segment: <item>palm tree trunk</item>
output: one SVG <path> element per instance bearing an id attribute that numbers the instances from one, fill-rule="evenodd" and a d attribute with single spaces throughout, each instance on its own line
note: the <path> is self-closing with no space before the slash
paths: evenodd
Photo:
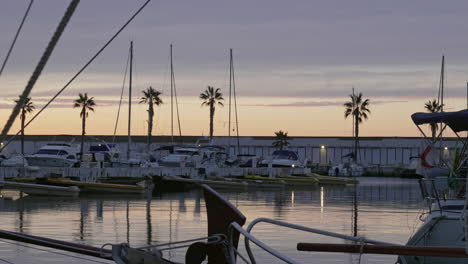
<path id="1" fill-rule="evenodd" d="M 432 141 L 435 141 L 436 136 L 437 126 L 436 124 L 430 124 L 431 129 L 432 133 Z"/>
<path id="2" fill-rule="evenodd" d="M 354 159 L 357 164 L 358 156 L 358 149 L 359 133 L 359 124 L 357 116 L 355 116 L 355 134 L 354 151 L 355 157 Z"/>
<path id="3" fill-rule="evenodd" d="M 25 111 L 26 110 L 22 109 L 21 118 L 21 153 L 24 157 L 24 132 L 25 116 Z"/>
<path id="4" fill-rule="evenodd" d="M 85 127 L 86 121 L 85 123 L 86 117 L 86 111 L 85 106 L 83 106 L 82 113 L 82 134 L 81 139 L 80 156 L 80 161 L 83 161 L 84 147 L 84 141 L 85 131 Z"/>
<path id="5" fill-rule="evenodd" d="M 213 122 L 215 109 L 213 104 L 210 104 L 210 139 L 214 138 L 213 137 Z"/>
<path id="6" fill-rule="evenodd" d="M 153 118 L 154 114 L 153 109 L 153 105 L 152 100 L 149 101 L 148 118 L 148 132 L 147 145 L 148 151 L 150 150 L 150 146 L 152 142 L 151 139 L 152 135 L 153 123 Z"/>

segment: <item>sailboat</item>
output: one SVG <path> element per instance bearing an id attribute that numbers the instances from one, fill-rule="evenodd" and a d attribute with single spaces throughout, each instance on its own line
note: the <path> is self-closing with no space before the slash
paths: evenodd
<path id="1" fill-rule="evenodd" d="M 412 120 L 424 137 L 427 146 L 421 155 L 419 155 L 420 161 L 418 171 L 424 178 L 420 180 L 420 188 L 428 206 L 428 213 L 423 215 L 423 224 L 412 236 L 406 244 L 412 246 L 426 246 L 465 247 L 468 224 L 468 218 L 465 212 L 467 206 L 466 195 L 468 171 L 468 137 L 464 138 L 459 134 L 468 131 L 468 109 L 455 112 L 443 112 L 444 84 L 444 55 L 442 61 L 438 106 L 440 101 L 440 110 L 432 113 L 415 113 L 411 116 Z M 449 152 L 448 147 L 442 148 L 442 136 L 447 127 L 454 132 L 462 146 L 454 149 L 454 153 L 451 157 L 442 158 L 442 151 Z M 449 258 L 425 258 L 412 256 L 403 258 L 408 263 L 444 263 L 451 264 L 466 263 L 466 260 Z M 427 136 L 422 129 L 422 125 L 440 126 L 440 133 Z M 440 151 L 433 151 L 432 161 L 428 156 L 438 143 Z"/>
<path id="2" fill-rule="evenodd" d="M 442 149 L 443 139 L 443 123 L 439 122 L 427 123 L 433 129 L 431 137 L 427 136 L 423 143 L 425 143 L 424 150 L 418 157 L 420 161 L 416 167 L 416 174 L 420 175 L 424 177 L 449 176 L 450 172 L 447 166 L 444 165 Z M 442 56 L 440 79 L 437 101 L 435 101 L 435 105 L 426 106 L 426 108 L 434 113 L 444 113 L 444 94 L 445 72 L 445 56 Z M 424 132 L 418 127 L 420 131 L 424 136 Z M 437 132 L 440 128 L 440 132 L 437 136 Z M 438 147 L 439 151 L 436 150 Z"/>
<path id="3" fill-rule="evenodd" d="M 226 164 L 231 166 L 246 167 L 256 167 L 256 166 L 260 159 L 260 157 L 251 154 L 247 154 L 241 153 L 240 140 L 239 133 L 237 103 L 236 90 L 235 75 L 233 53 L 233 49 L 229 49 L 229 99 L 228 134 L 228 139 L 227 156 L 225 160 Z M 232 122 L 232 100 L 234 103 L 234 115 L 235 119 L 236 143 L 233 153 L 231 153 L 232 146 L 231 133 L 234 128 L 231 128 Z"/>
<path id="4" fill-rule="evenodd" d="M 428 172 L 420 182 L 421 191 L 428 204 L 429 211 L 425 216 L 424 223 L 409 240 L 407 245 L 416 246 L 430 246 L 461 247 L 465 246 L 466 240 L 466 232 L 468 228 L 468 218 L 465 212 L 467 206 L 466 197 L 468 166 L 468 138 L 462 138 L 459 133 L 468 132 L 468 109 L 455 112 L 431 113 L 416 113 L 411 116 L 412 120 L 421 131 L 420 126 L 430 124 L 444 124 L 439 135 L 448 127 L 455 133 L 463 146 L 453 155 L 453 159 L 445 163 L 446 167 L 450 172 L 450 175 L 436 176 Z M 444 259 L 436 258 L 425 259 L 423 262 L 421 257 L 404 257 L 407 263 L 443 263 L 451 264 L 466 263 L 466 260 L 455 259 L 451 258 Z"/>
<path id="5" fill-rule="evenodd" d="M 129 55 L 127 65 L 129 72 L 128 77 L 128 113 L 127 136 L 127 144 L 126 151 L 124 154 L 115 143 L 100 142 L 90 145 L 88 152 L 86 154 L 87 158 L 85 163 L 81 166 L 88 167 L 151 167 L 156 166 L 142 158 L 144 155 L 140 153 L 132 153 L 131 148 L 132 141 L 131 140 L 132 95 L 133 81 L 133 55 L 134 51 L 133 46 L 133 41 L 130 42 Z M 114 129 L 114 139 L 116 134 L 120 113 L 120 103 L 119 108 Z M 123 84 L 120 101 L 122 103 L 124 89 L 124 85 Z M 127 75 L 127 67 L 125 70 L 124 83 L 125 83 Z"/>
<path id="6" fill-rule="evenodd" d="M 178 103 L 177 98 L 177 94 L 175 82 L 174 68 L 173 59 L 173 46 L 174 45 L 170 44 L 170 75 L 171 80 L 170 84 L 171 88 L 171 140 L 172 150 L 170 154 L 159 159 L 158 162 L 159 166 L 168 167 L 195 167 L 197 163 L 201 160 L 200 154 L 197 148 L 183 147 L 176 147 L 174 139 L 174 103 L 175 101 L 177 119 L 179 132 L 179 138 L 182 139 L 181 127 L 180 122 Z"/>

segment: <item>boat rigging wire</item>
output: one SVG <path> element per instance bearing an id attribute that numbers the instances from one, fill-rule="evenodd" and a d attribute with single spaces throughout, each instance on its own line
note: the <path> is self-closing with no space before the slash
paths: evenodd
<path id="1" fill-rule="evenodd" d="M 181 141 L 183 140 L 182 137 L 180 119 L 179 110 L 177 94 L 176 86 L 175 81 L 174 68 L 172 58 L 172 43 L 171 45 L 171 86 L 172 84 L 171 89 L 173 89 L 174 96 L 176 107 L 176 112 L 178 124 L 179 135 L 180 139 L 180 143 L 184 143 Z"/>
<path id="2" fill-rule="evenodd" d="M 46 248 L 41 248 L 28 245 L 24 243 L 17 243 L 9 241 L 8 241 L 5 239 L 1 239 L 2 242 L 18 246 L 20 246 L 28 248 L 46 252 L 59 255 L 65 256 L 78 259 L 85 260 L 91 262 L 106 264 L 110 263 L 109 262 L 105 262 L 89 259 L 82 257 L 72 255 L 50 250 L 44 249 Z M 11 263 L 13 262 L 9 262 L 7 263 Z"/>
<path id="3" fill-rule="evenodd" d="M 230 66 L 232 73 L 232 83 L 234 102 L 234 108 L 236 123 L 237 144 L 237 150 L 238 148 L 237 154 L 241 154 L 240 142 L 239 135 L 239 130 L 238 113 L 237 108 L 236 89 L 235 81 L 234 68 L 234 64 L 233 59 L 232 50 L 231 48 L 230 57 Z"/>
<path id="4" fill-rule="evenodd" d="M 39 116 L 56 98 L 74 81 L 107 47 L 127 26 L 147 5 L 151 0 L 147 0 L 127 21 L 108 41 L 104 44 L 86 64 L 70 79 L 56 95 L 51 99 L 25 124 L 24 129 Z M 13 122 L 12 121 L 6 125 L 5 124 L 4 132 L 2 132 L 2 142 L 5 141 L 6 135 Z M 21 131 L 20 129 L 15 135 L 6 142 L 5 142 L 3 146 L 0 150 L 0 153 Z M 20 100 L 15 109 L 18 108 L 18 113 L 20 108 L 17 106 L 22 106 L 26 97 L 21 97 Z M 14 119 L 16 118 L 17 113 Z"/>
<path id="5" fill-rule="evenodd" d="M 116 132 L 118 124 L 119 116 L 120 116 L 120 112 L 123 96 L 123 94 L 125 86 L 127 74 L 130 57 L 130 53 L 129 52 L 127 59 L 124 76 L 120 97 L 119 103 L 116 120 L 112 142 L 113 143 L 115 142 Z"/>
<path id="6" fill-rule="evenodd" d="M 177 93 L 176 89 L 174 73 L 172 73 L 173 82 L 174 82 L 173 86 L 174 90 L 174 94 L 176 106 L 177 119 L 178 123 L 179 134 L 181 142 L 182 144 L 182 136 L 181 129 L 180 118 L 178 102 Z"/>
<path id="7" fill-rule="evenodd" d="M 0 261 L 3 262 L 10 264 L 16 264 L 14 263 L 4 259 L 0 258 Z"/>
<path id="8" fill-rule="evenodd" d="M 18 37 L 25 22 L 34 0 L 30 0 L 30 2 L 24 15 L 21 22 L 19 27 L 16 32 L 16 33 L 12 42 L 5 58 L 0 69 L 0 76 L 1 76 L 8 60 L 14 47 Z"/>
<path id="9" fill-rule="evenodd" d="M 23 106 L 36 82 L 39 78 L 43 69 L 44 69 L 54 49 L 72 16 L 80 0 L 72 0 L 69 5 L 46 48 L 28 82 L 11 114 L 4 127 L 2 131 L 1 137 L 3 142 L 8 132 Z"/>

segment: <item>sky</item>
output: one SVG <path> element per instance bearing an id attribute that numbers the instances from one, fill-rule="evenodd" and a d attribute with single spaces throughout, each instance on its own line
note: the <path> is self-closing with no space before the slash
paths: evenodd
<path id="1" fill-rule="evenodd" d="M 128 54 L 130 40 L 134 42 L 134 67 L 132 99 L 132 135 L 147 134 L 147 106 L 138 103 L 142 91 L 150 86 L 162 92 L 163 105 L 156 109 L 154 135 L 171 135 L 169 45 L 174 44 L 173 57 L 182 135 L 209 135 L 209 112 L 198 97 L 208 85 L 222 89 L 226 106 L 215 108 L 214 135 L 228 135 L 229 48 L 233 50 L 240 136 L 271 136 L 278 130 L 287 131 L 290 136 L 352 136 L 352 120 L 344 118 L 344 106 L 353 88 L 370 100 L 371 116 L 360 127 L 361 136 L 420 136 L 410 117 L 413 112 L 424 111 L 424 103 L 436 97 L 439 85 L 441 58 L 445 54 L 445 110 L 452 111 L 466 108 L 468 69 L 468 18 L 465 13 L 468 8 L 467 1 L 400 0 L 392 1 L 296 0 L 292 1 L 264 0 L 249 1 L 197 0 L 152 1 L 101 55 L 26 130 L 26 134 L 81 134 L 81 123 L 78 109 L 73 109 L 72 102 L 79 93 L 87 93 L 96 100 L 97 106 L 87 121 L 87 135 L 113 135 Z M 37 108 L 42 107 L 94 54 L 145 1 L 139 0 L 82 0 L 30 95 Z M 22 91 L 70 1 L 36 0 L 0 80 L 0 127 L 4 125 L 14 106 L 13 102 Z M 30 0 L 0 1 L 0 58 L 2 62 Z M 125 90 L 117 132 L 122 135 L 127 133 L 128 90 Z M 18 131 L 20 121 L 16 121 L 10 133 Z"/>

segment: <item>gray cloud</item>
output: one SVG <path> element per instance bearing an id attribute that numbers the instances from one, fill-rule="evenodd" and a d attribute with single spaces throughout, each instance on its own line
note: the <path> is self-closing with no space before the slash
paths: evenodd
<path id="1" fill-rule="evenodd" d="M 338 106 L 343 106 L 344 102 L 330 101 L 303 101 L 299 102 L 282 103 L 272 104 L 244 104 L 244 106 L 250 106 L 269 107 L 317 107 Z M 383 104 L 404 103 L 408 101 L 397 101 L 393 100 L 395 101 L 371 101 L 371 104 L 374 105 L 379 104 L 379 105 Z"/>
<path id="2" fill-rule="evenodd" d="M 231 2 L 212 0 L 196 1 L 174 1 L 152 2 L 122 34 L 63 95 L 70 97 L 85 91 L 98 100 L 105 96 L 119 96 L 128 49 L 128 41 L 135 40 L 135 74 L 140 83 L 134 94 L 136 98 L 142 88 L 150 84 L 168 94 L 168 44 L 174 42 L 174 58 L 178 94 L 182 96 L 197 96 L 209 84 L 226 89 L 227 55 L 228 48 L 234 48 L 238 96 L 330 98 L 346 98 L 353 86 L 368 97 L 431 98 L 436 94 L 441 53 L 447 54 L 447 97 L 465 96 L 465 83 L 468 71 L 468 46 L 466 9 L 468 1 L 454 0 L 449 4 L 434 0 L 376 2 L 371 0 L 346 2 L 336 0 L 326 1 L 297 0 L 292 3 L 278 0 L 240 1 Z M 103 0 L 99 1 L 82 1 L 33 92 L 32 97 L 52 96 L 86 61 L 143 1 Z M 68 3 L 45 0 L 35 3 L 6 70 L 0 80 L 0 87 L 4 88 L 4 96 L 13 98 L 24 85 Z M 0 33 L 12 37 L 27 3 L 23 1 L 5 1 L 0 10 Z M 0 56 L 7 50 L 11 37 L 0 38 Z M 12 74 L 26 73 L 21 84 Z M 103 13 L 111 4 L 113 11 Z"/>

